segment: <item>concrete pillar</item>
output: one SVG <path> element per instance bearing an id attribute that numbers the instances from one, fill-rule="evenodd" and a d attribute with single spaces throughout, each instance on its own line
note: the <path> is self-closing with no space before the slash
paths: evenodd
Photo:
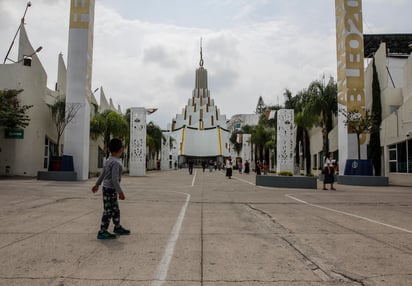
<path id="1" fill-rule="evenodd" d="M 277 173 L 284 171 L 294 172 L 294 148 L 295 144 L 294 127 L 294 109 L 280 109 L 277 113 Z"/>
<path id="2" fill-rule="evenodd" d="M 71 0 L 68 53 L 67 68 L 66 107 L 66 117 L 68 109 L 73 108 L 78 109 L 73 120 L 67 125 L 64 135 L 64 147 L 63 154 L 73 156 L 74 169 L 77 174 L 77 180 L 88 180 L 89 170 L 89 149 L 90 127 L 91 78 L 92 72 L 93 44 L 94 14 L 95 0 L 87 0 L 83 1 Z"/>
<path id="3" fill-rule="evenodd" d="M 129 174 L 131 176 L 146 176 L 146 109 L 141 107 L 139 108 L 131 108 L 130 113 L 130 151 Z"/>
<path id="4" fill-rule="evenodd" d="M 169 159 L 170 155 L 170 132 L 163 132 L 163 136 L 165 137 L 165 140 L 162 139 L 161 152 L 161 170 L 168 170 L 172 168 L 173 168 L 173 163 L 172 161 L 172 166 L 170 166 L 170 162 L 171 160 Z"/>
<path id="5" fill-rule="evenodd" d="M 345 168 L 346 159 L 357 159 L 357 143 L 356 134 L 350 132 L 344 122 L 346 118 L 341 111 L 347 112 L 355 110 L 359 111 L 362 116 L 365 112 L 364 64 L 363 30 L 362 15 L 362 0 L 335 0 L 336 19 L 337 57 L 338 108 L 338 125 L 339 169 L 343 171 Z M 361 147 L 361 159 L 366 159 L 366 134 L 362 134 L 360 139 Z"/>

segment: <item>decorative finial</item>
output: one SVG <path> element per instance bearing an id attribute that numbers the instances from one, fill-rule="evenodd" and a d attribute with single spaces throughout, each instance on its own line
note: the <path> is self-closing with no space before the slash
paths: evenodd
<path id="1" fill-rule="evenodd" d="M 200 38 L 200 64 L 199 62 L 200 67 L 203 67 L 204 61 L 203 61 L 202 46 L 202 38 Z"/>

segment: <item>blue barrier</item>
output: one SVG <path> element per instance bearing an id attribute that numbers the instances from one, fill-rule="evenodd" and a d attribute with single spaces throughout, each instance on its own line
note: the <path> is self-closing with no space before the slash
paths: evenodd
<path id="1" fill-rule="evenodd" d="M 352 175 L 369 176 L 373 176 L 373 168 L 372 161 L 370 160 L 361 160 L 349 159 L 346 161 L 344 175 Z"/>

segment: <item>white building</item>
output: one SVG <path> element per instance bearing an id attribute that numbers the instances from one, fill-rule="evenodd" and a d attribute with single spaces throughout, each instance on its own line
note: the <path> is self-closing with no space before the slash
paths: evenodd
<path id="1" fill-rule="evenodd" d="M 391 53 L 385 42 L 381 42 L 379 47 L 374 53 L 375 62 L 381 90 L 382 118 L 380 137 L 382 149 L 382 175 L 389 177 L 389 184 L 398 185 L 412 186 L 412 58 L 409 49 L 409 54 Z M 317 174 L 319 169 L 322 165 L 323 156 L 322 147 L 322 133 L 320 127 L 315 127 L 310 130 L 310 146 L 312 158 L 312 167 L 313 173 Z M 371 110 L 372 102 L 372 80 L 373 74 L 372 59 L 368 59 L 368 64 L 365 70 L 365 88 L 366 108 Z M 337 121 L 335 117 L 335 128 L 328 134 L 329 144 L 329 149 L 333 154 L 333 158 L 338 158 L 338 130 Z M 369 134 L 367 139 L 369 142 Z"/>
<path id="2" fill-rule="evenodd" d="M 67 70 L 61 53 L 58 57 L 58 77 L 54 90 L 47 88 L 47 75 L 28 38 L 24 25 L 20 26 L 18 53 L 18 59 L 11 63 L 0 64 L 0 90 L 24 90 L 18 95 L 19 105 L 33 105 L 27 112 L 30 122 L 28 126 L 13 133 L 19 136 L 13 136 L 2 127 L 0 127 L 0 176 L 23 176 L 36 177 L 39 171 L 49 171 L 51 156 L 57 156 L 57 132 L 51 116 L 49 105 L 53 105 L 58 97 L 65 95 L 66 87 L 66 78 Z M 89 173 L 98 173 L 103 166 L 104 159 L 103 144 L 101 138 L 95 141 L 90 139 L 89 166 Z M 101 87 L 100 92 L 100 106 L 92 95 L 92 104 L 97 107 L 97 111 L 101 112 L 108 109 L 120 112 L 120 106 L 117 110 L 113 105 L 113 102 L 108 103 Z M 92 107 L 92 116 L 95 109 Z M 60 142 L 64 142 L 62 137 Z"/>
<path id="3" fill-rule="evenodd" d="M 170 134 L 173 144 L 172 150 L 174 150 L 178 157 L 178 164 L 186 163 L 188 159 L 198 160 L 215 160 L 222 161 L 224 157 L 229 156 L 229 139 L 230 135 L 226 125 L 226 116 L 221 114 L 210 95 L 208 84 L 207 70 L 203 66 L 202 50 L 201 49 L 200 67 L 196 70 L 195 87 L 192 93 L 192 97 L 188 99 L 188 104 L 184 107 L 181 114 L 177 114 L 172 123 Z"/>
<path id="4" fill-rule="evenodd" d="M 412 58 L 411 54 L 406 58 L 393 57 L 392 55 L 388 55 L 385 43 L 382 43 L 375 54 L 376 66 L 380 84 L 382 105 L 382 114 L 383 120 L 381 126 L 380 138 L 383 149 L 383 167 L 384 175 L 389 177 L 389 184 L 412 186 Z M 366 71 L 366 81 L 372 82 L 372 63 L 370 63 Z"/>
<path id="5" fill-rule="evenodd" d="M 254 151 L 252 147 L 251 138 L 251 134 L 238 134 L 237 142 L 242 144 L 242 149 L 240 153 L 241 154 L 237 154 L 232 144 L 230 146 L 230 153 L 233 158 L 240 157 L 243 163 L 247 160 L 253 167 L 255 164 L 255 157 L 253 153 Z M 228 130 L 232 133 L 236 131 L 240 131 L 244 126 L 249 126 L 254 127 L 258 126 L 260 114 L 237 114 L 233 115 L 227 123 Z"/>

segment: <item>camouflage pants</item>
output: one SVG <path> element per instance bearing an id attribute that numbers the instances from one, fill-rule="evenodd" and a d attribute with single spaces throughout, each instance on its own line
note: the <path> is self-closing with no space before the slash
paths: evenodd
<path id="1" fill-rule="evenodd" d="M 113 224 L 117 227 L 120 226 L 120 211 L 118 202 L 117 193 L 115 189 L 112 189 L 103 187 L 103 207 L 104 209 L 101 221 L 101 230 L 103 231 L 108 230 L 111 218 L 113 220 Z"/>

